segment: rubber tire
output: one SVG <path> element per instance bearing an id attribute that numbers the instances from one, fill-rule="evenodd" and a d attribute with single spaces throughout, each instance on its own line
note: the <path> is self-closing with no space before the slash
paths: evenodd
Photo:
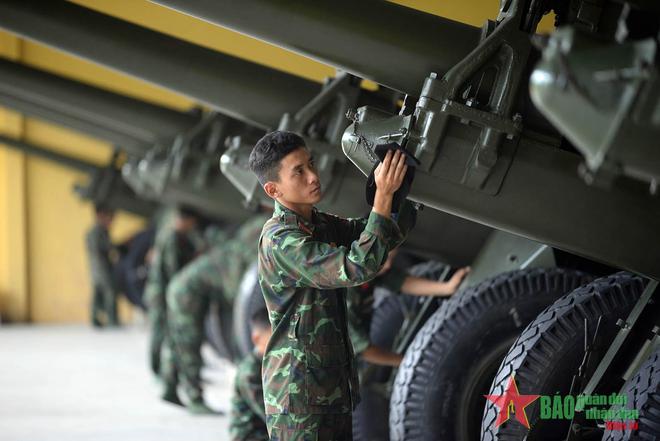
<path id="1" fill-rule="evenodd" d="M 618 318 L 626 318 L 645 286 L 640 278 L 624 272 L 600 278 L 587 285 L 577 289 L 558 300 L 543 311 L 520 335 L 502 362 L 488 394 L 501 395 L 513 374 L 520 394 L 568 395 L 573 377 L 584 357 L 584 319 L 588 321 L 589 336 L 593 336 L 599 316 L 603 316 L 599 333 L 603 338 L 603 345 L 611 342 L 619 329 L 615 324 Z M 571 420 L 539 420 L 539 402 L 531 403 L 525 410 L 531 429 L 526 428 L 515 420 L 508 421 L 496 428 L 497 409 L 493 403 L 486 401 L 482 422 L 482 441 L 509 440 L 552 440 L 565 439 Z"/>
<path id="2" fill-rule="evenodd" d="M 233 326 L 233 322 L 229 306 L 214 301 L 209 304 L 209 310 L 204 324 L 207 341 L 219 356 L 236 363 L 241 359 L 240 353 L 234 340 L 232 332 Z"/>
<path id="3" fill-rule="evenodd" d="M 121 256 L 115 268 L 115 274 L 120 286 L 121 291 L 129 302 L 143 310 L 146 310 L 143 297 L 144 290 L 148 269 L 145 259 L 149 249 L 153 247 L 155 236 L 155 229 L 151 227 L 145 229 L 134 235 L 128 245 L 128 249 L 125 255 Z"/>
<path id="4" fill-rule="evenodd" d="M 606 430 L 603 437 L 603 441 L 635 441 L 660 440 L 660 346 L 658 346 L 642 365 L 636 375 L 629 379 L 624 386 L 623 392 L 627 397 L 626 409 L 639 409 L 638 429 L 634 431 L 629 429 L 623 430 Z"/>
<path id="5" fill-rule="evenodd" d="M 501 274 L 461 291 L 443 303 L 420 331 L 407 351 L 396 378 L 390 406 L 390 435 L 392 440 L 464 441 L 478 439 L 481 417 L 487 391 L 502 359 L 521 330 L 547 306 L 559 297 L 590 280 L 587 274 L 577 271 L 554 268 L 519 270 Z"/>
<path id="6" fill-rule="evenodd" d="M 361 400 L 353 413 L 353 441 L 385 441 L 389 440 L 389 429 L 387 417 L 389 413 L 389 398 L 385 393 L 376 389 L 383 384 L 373 383 L 360 386 L 360 392 Z"/>
<path id="7" fill-rule="evenodd" d="M 250 319 L 257 310 L 266 307 L 265 301 L 258 281 L 258 267 L 256 261 L 245 273 L 242 279 L 237 297 L 234 303 L 233 310 L 233 332 L 235 337 L 238 350 L 241 356 L 244 357 L 251 353 L 253 349 L 253 345 L 251 337 Z"/>

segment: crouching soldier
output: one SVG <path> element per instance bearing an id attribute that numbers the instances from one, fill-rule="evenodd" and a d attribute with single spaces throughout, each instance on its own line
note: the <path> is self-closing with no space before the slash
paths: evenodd
<path id="1" fill-rule="evenodd" d="M 172 229 L 163 233 L 158 237 L 154 246 L 154 258 L 149 270 L 145 291 L 145 302 L 147 307 L 150 329 L 149 359 L 151 371 L 156 375 L 160 377 L 161 353 L 165 337 L 167 317 L 166 296 L 166 288 L 171 278 L 201 251 L 203 244 L 201 237 L 197 230 L 198 216 L 193 210 L 182 207 L 177 210 L 176 218 Z"/>
<path id="2" fill-rule="evenodd" d="M 394 293 L 400 292 L 417 296 L 428 296 L 441 297 L 453 295 L 465 276 L 470 271 L 468 267 L 457 270 L 447 282 L 438 281 L 410 275 L 392 266 L 397 250 L 392 250 L 376 278 L 361 285 L 348 289 L 347 295 L 348 313 L 348 325 L 349 333 L 355 354 L 364 361 L 377 365 L 398 367 L 402 361 L 403 355 L 391 351 L 391 348 L 385 348 L 374 345 L 370 339 L 370 330 L 374 301 L 374 291 L 377 286 L 383 287 Z"/>
<path id="3" fill-rule="evenodd" d="M 322 199 L 322 187 L 313 159 L 302 138 L 294 133 L 277 131 L 267 134 L 255 146 L 250 157 L 250 168 L 256 175 L 266 194 L 275 200 L 275 213 L 264 225 L 259 244 L 259 281 L 268 309 L 273 332 L 265 352 L 262 371 L 267 425 L 271 440 L 352 440 L 352 410 L 359 400 L 356 368 L 347 328 L 345 288 L 361 284 L 374 278 L 386 260 L 388 252 L 402 242 L 414 218 L 411 206 L 405 203 L 398 217 L 398 224 L 391 217 L 393 195 L 400 186 L 407 171 L 405 156 L 401 151 L 389 151 L 375 173 L 376 190 L 373 207 L 368 219 L 344 219 L 318 211 L 314 206 Z"/>
<path id="4" fill-rule="evenodd" d="M 237 293 L 244 272 L 256 259 L 258 238 L 266 215 L 257 215 L 244 223 L 237 231 L 234 237 L 222 244 L 217 246 L 188 265 L 170 281 L 167 291 L 168 323 L 168 338 L 162 361 L 162 376 L 165 383 L 163 399 L 176 404 L 182 404 L 176 391 L 180 380 L 188 399 L 187 406 L 191 413 L 200 414 L 209 414 L 218 413 L 208 407 L 204 400 L 200 375 L 202 366 L 201 346 L 204 339 L 204 321 L 211 301 L 217 301 L 229 307 Z"/>
<path id="5" fill-rule="evenodd" d="M 257 311 L 250 319 L 251 337 L 254 347 L 253 353 L 244 358 L 238 366 L 234 384 L 234 394 L 232 398 L 229 425 L 231 441 L 267 441 L 268 437 L 264 405 L 261 373 L 262 359 L 269 339 L 271 335 L 271 328 L 267 310 L 264 308 Z"/>

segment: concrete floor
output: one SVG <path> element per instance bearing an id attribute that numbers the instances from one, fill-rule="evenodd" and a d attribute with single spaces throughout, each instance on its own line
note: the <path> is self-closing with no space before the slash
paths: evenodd
<path id="1" fill-rule="evenodd" d="M 146 358 L 147 334 L 143 326 L 131 326 L 118 329 L 94 330 L 86 326 L 24 326 L 2 325 L 0 329 L 0 439 L 4 441 L 79 441 L 130 441 L 207 440 L 220 441 L 229 439 L 227 429 L 227 416 L 191 416 L 182 408 L 165 403 L 158 398 L 160 387 L 147 369 Z M 234 369 L 229 363 L 218 358 L 208 347 L 203 352 L 208 365 L 202 375 L 208 382 L 205 390 L 207 400 L 211 406 L 224 411 L 228 410 Z"/>

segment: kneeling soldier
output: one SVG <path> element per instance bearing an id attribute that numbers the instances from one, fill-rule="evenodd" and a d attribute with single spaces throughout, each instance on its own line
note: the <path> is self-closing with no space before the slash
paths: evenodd
<path id="1" fill-rule="evenodd" d="M 347 293 L 348 317 L 348 325 L 349 333 L 355 354 L 364 361 L 377 365 L 398 367 L 404 355 L 393 352 L 389 349 L 372 344 L 370 337 L 370 331 L 374 300 L 374 289 L 378 286 L 383 287 L 394 293 L 403 293 L 416 296 L 424 296 L 443 297 L 453 295 L 462 281 L 469 271 L 469 267 L 462 268 L 456 271 L 450 279 L 446 282 L 439 281 L 410 275 L 392 266 L 397 250 L 393 250 L 389 254 L 385 263 L 376 278 L 361 285 L 349 289 Z"/>
<path id="2" fill-rule="evenodd" d="M 243 274 L 256 258 L 257 252 L 256 248 L 261 227 L 266 217 L 258 214 L 244 223 L 232 238 L 221 245 L 217 246 L 188 265 L 173 278 L 167 289 L 168 327 L 169 341 L 165 353 L 171 354 L 171 357 L 163 357 L 163 377 L 166 384 L 163 399 L 176 403 L 181 403 L 177 394 L 178 381 L 181 380 L 188 399 L 188 408 L 192 413 L 201 414 L 218 413 L 209 408 L 204 402 L 200 374 L 202 365 L 201 346 L 204 339 L 204 321 L 211 301 L 217 301 L 226 307 L 230 306 L 238 290 Z"/>
<path id="3" fill-rule="evenodd" d="M 267 441 L 268 437 L 264 405 L 261 373 L 262 359 L 271 334 L 271 328 L 267 310 L 264 308 L 257 311 L 250 319 L 251 337 L 254 347 L 253 353 L 244 358 L 238 366 L 234 384 L 234 394 L 231 403 L 230 421 L 229 419 L 231 441 Z"/>

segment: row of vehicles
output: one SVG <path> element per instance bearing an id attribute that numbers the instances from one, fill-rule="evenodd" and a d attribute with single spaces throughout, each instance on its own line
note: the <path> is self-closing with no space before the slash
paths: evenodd
<path id="1" fill-rule="evenodd" d="M 254 140 L 274 128 L 301 132 L 314 152 L 326 192 L 322 208 L 346 216 L 361 216 L 367 209 L 362 195 L 367 175 L 375 163 L 374 147 L 385 142 L 399 142 L 420 161 L 409 197 L 421 208 L 418 225 L 404 246 L 412 272 L 434 278 L 447 278 L 454 268 L 468 264 L 473 268 L 459 293 L 447 300 L 418 300 L 402 296 L 382 296 L 373 312 L 372 341 L 406 352 L 400 369 L 369 368 L 362 385 L 363 402 L 355 413 L 354 437 L 361 440 L 571 440 L 658 439 L 660 435 L 659 319 L 657 281 L 660 277 L 660 206 L 658 202 L 660 111 L 657 49 L 660 32 L 660 5 L 646 0 L 501 0 L 498 17 L 477 28 L 379 0 L 313 2 L 153 0 L 159 4 L 337 66 L 338 74 L 323 85 L 189 43 L 65 1 L 5 0 L 0 5 L 0 28 L 184 94 L 208 109 L 180 113 L 6 60 L 0 60 L 0 105 L 113 142 L 120 152 L 107 167 L 89 169 L 94 177 L 82 195 L 147 215 L 159 204 L 184 203 L 224 222 L 241 222 L 266 200 L 246 163 Z M 233 306 L 215 309 L 207 324 L 211 341 L 222 354 L 234 359 L 250 349 L 245 319 L 260 301 L 254 268 L 249 269 Z M 597 410 L 635 410 L 621 419 L 586 406 L 548 413 L 546 404 L 610 395 L 626 397 Z M 535 34 L 540 20 L 553 12 L 556 28 L 550 35 Z M 17 148 L 46 156 L 40 147 L 6 140 Z M 377 90 L 361 88 L 362 78 L 379 83 Z M 519 397 L 538 397 L 526 405 L 519 405 Z"/>

